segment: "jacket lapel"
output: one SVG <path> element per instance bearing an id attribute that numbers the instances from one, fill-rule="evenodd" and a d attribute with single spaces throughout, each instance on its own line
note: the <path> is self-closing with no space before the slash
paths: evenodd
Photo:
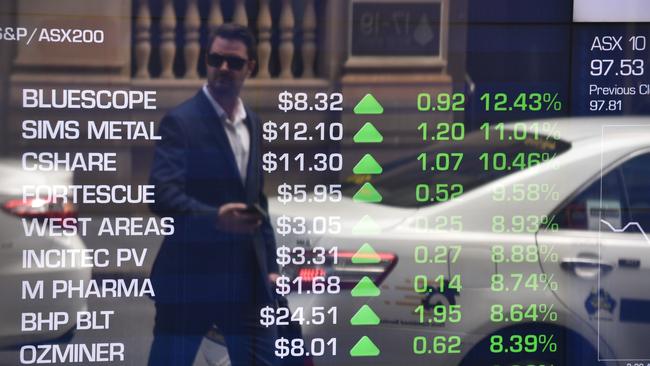
<path id="1" fill-rule="evenodd" d="M 259 130 L 259 121 L 257 121 L 254 114 L 246 107 L 247 117 L 245 120 L 246 125 L 249 131 L 250 143 L 249 154 L 246 177 L 245 188 L 247 203 L 257 203 L 258 197 L 260 180 L 259 173 L 260 146 L 258 136 L 260 136 Z"/>
<path id="2" fill-rule="evenodd" d="M 245 184 L 246 203 L 250 204 L 255 203 L 259 203 L 259 193 L 261 189 L 260 162 L 261 155 L 260 153 L 261 147 L 260 130 L 260 122 L 256 116 L 250 109 L 246 108 L 247 116 L 245 120 L 246 125 L 249 131 L 250 141 L 249 158 L 247 168 L 247 178 Z M 268 270 L 266 260 L 268 255 L 265 243 L 259 229 L 253 237 L 254 249 L 260 272 L 265 289 L 268 299 L 274 298 L 271 288 L 268 284 L 268 280 L 267 276 Z"/>
<path id="3" fill-rule="evenodd" d="M 201 112 L 201 116 L 204 116 L 204 122 L 207 128 L 213 136 L 223 155 L 232 173 L 238 177 L 240 176 L 234 155 L 223 124 L 224 123 L 220 118 L 201 88 L 197 94 L 197 100 Z M 241 183 L 241 179 L 237 180 Z"/>

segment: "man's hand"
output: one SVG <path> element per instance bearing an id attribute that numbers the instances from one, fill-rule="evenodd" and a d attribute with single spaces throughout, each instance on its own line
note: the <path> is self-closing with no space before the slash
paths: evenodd
<path id="1" fill-rule="evenodd" d="M 220 230 L 235 233 L 252 233 L 258 228 L 259 228 L 262 222 L 262 216 L 256 213 L 246 211 L 246 204 L 237 202 L 238 203 L 228 203 L 219 207 L 218 214 L 217 226 Z"/>
<path id="2" fill-rule="evenodd" d="M 268 279 L 271 285 L 274 286 L 275 286 L 277 280 L 280 275 L 277 273 L 269 273 L 268 275 Z"/>

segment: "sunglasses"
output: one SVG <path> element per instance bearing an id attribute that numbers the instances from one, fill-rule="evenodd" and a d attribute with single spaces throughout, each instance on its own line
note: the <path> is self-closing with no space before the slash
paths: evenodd
<path id="1" fill-rule="evenodd" d="M 229 69 L 234 70 L 241 70 L 244 66 L 248 60 L 235 56 L 226 56 L 215 53 L 211 53 L 207 55 L 207 64 L 212 67 L 218 68 L 222 65 L 224 61 L 227 63 Z"/>

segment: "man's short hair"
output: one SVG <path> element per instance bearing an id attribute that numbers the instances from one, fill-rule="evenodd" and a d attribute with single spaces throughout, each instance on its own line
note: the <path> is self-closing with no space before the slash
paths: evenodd
<path id="1" fill-rule="evenodd" d="M 243 42 L 247 49 L 247 55 L 250 60 L 256 60 L 257 55 L 256 50 L 256 43 L 255 38 L 251 31 L 245 26 L 233 23 L 224 23 L 215 28 L 211 33 L 208 40 L 208 53 L 216 37 L 218 37 L 229 40 L 235 40 Z"/>

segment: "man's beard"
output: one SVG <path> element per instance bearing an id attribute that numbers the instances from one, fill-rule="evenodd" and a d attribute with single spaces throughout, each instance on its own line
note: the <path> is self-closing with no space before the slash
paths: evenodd
<path id="1" fill-rule="evenodd" d="M 234 81 L 232 77 L 226 76 L 218 76 L 210 81 L 209 85 L 213 92 L 218 94 L 235 95 L 237 94 L 237 89 Z"/>

